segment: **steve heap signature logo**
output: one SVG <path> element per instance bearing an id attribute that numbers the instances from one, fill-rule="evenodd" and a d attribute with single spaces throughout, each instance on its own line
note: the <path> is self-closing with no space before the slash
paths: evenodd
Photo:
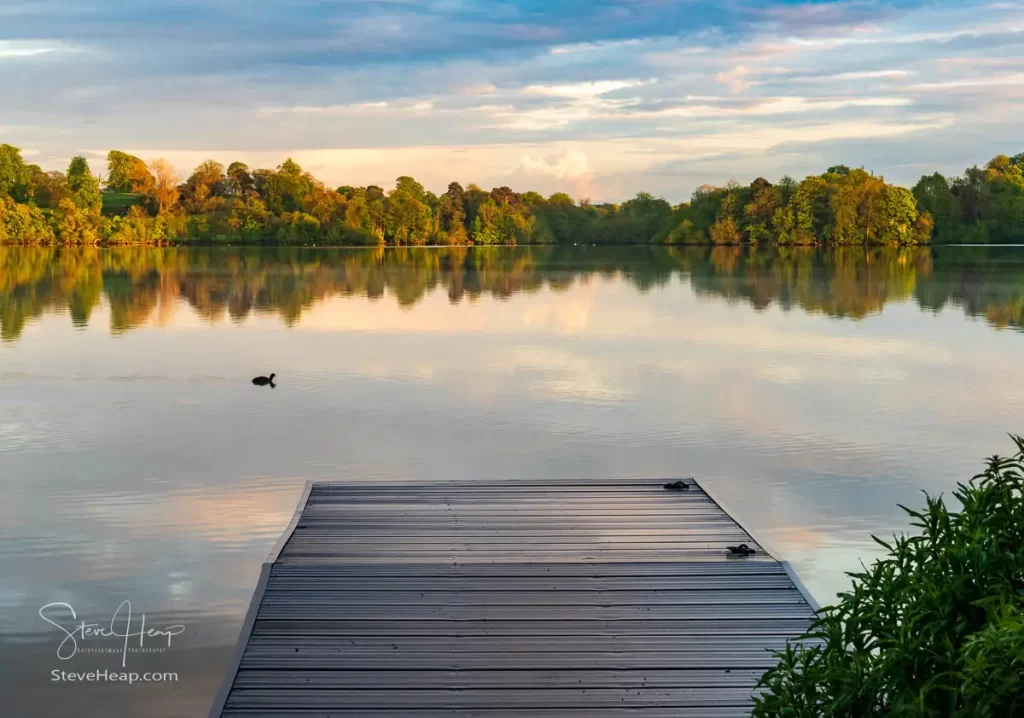
<path id="1" fill-rule="evenodd" d="M 80 651 L 98 653 L 121 653 L 123 667 L 125 668 L 128 652 L 161 652 L 171 647 L 172 639 L 185 631 L 184 625 L 177 624 L 159 628 L 146 628 L 146 615 L 142 613 L 138 626 L 133 625 L 131 601 L 125 600 L 118 607 L 108 624 L 90 623 L 78 619 L 76 612 L 70 604 L 62 602 L 49 603 L 41 607 L 38 612 L 41 618 L 61 631 L 65 635 L 57 650 L 57 657 L 61 660 L 70 660 Z M 112 639 L 118 639 L 117 648 L 111 648 Z M 85 644 L 94 642 L 94 646 L 88 648 Z M 95 647 L 95 641 L 103 644 Z M 151 642 L 147 648 L 147 638 Z"/>

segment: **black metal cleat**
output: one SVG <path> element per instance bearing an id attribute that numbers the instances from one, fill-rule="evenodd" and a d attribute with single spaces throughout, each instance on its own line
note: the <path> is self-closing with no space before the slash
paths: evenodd
<path id="1" fill-rule="evenodd" d="M 726 546 L 727 550 L 733 555 L 748 556 L 756 553 L 756 549 L 750 547 L 744 543 L 737 546 Z"/>
<path id="2" fill-rule="evenodd" d="M 690 489 L 690 484 L 689 484 L 682 480 L 678 480 L 676 481 L 664 484 L 664 489 L 669 490 L 686 491 Z"/>

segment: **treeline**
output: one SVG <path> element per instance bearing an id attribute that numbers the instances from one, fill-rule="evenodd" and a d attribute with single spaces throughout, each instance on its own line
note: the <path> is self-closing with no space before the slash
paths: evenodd
<path id="1" fill-rule="evenodd" d="M 23 160 L 18 148 L 0 144 L 0 243 L 38 245 L 157 245 L 197 242 L 352 245 L 682 244 L 738 245 L 743 244 L 900 246 L 927 243 L 934 237 L 941 242 L 1012 242 L 1024 240 L 1024 154 L 996 157 L 983 168 L 969 168 L 963 178 L 947 179 L 938 174 L 922 178 L 912 192 L 862 170 L 839 165 L 799 182 L 787 177 L 774 184 L 760 177 L 749 185 L 701 186 L 688 202 L 674 206 L 645 192 L 621 204 L 595 204 L 560 193 L 550 195 L 451 183 L 443 194 L 435 195 L 410 176 L 399 177 L 390 191 L 377 186 L 328 188 L 290 159 L 274 170 L 251 169 L 239 161 L 226 167 L 213 160 L 204 161 L 183 183 L 165 159 L 148 162 L 117 150 L 108 154 L 106 180 L 93 175 L 84 157 L 74 157 L 66 172 L 46 171 Z"/>
<path id="2" fill-rule="evenodd" d="M 425 249 L 404 247 L 332 252 L 293 247 L 244 248 L 227 251 L 204 247 L 99 250 L 94 248 L 14 247 L 0 253 L 0 340 L 16 341 L 28 323 L 46 313 L 66 312 L 75 326 L 84 326 L 102 304 L 109 308 L 110 332 L 121 333 L 173 312 L 184 301 L 205 321 L 241 321 L 255 313 L 273 313 L 290 326 L 309 308 L 334 296 L 385 297 L 403 306 L 412 306 L 433 292 L 443 292 L 453 304 L 486 296 L 504 299 L 543 288 L 560 290 L 597 277 L 619 277 L 642 292 L 667 283 L 686 282 L 698 295 L 740 301 L 759 309 L 769 306 L 855 319 L 880 311 L 889 303 L 912 301 L 929 312 L 952 306 L 995 325 L 1024 331 L 1024 269 L 1015 248 L 981 247 L 966 249 L 837 247 L 824 250 L 799 246 L 770 251 L 740 246 L 588 248 L 552 245 L 511 248 L 498 247 Z"/>
<path id="3" fill-rule="evenodd" d="M 966 170 L 963 176 L 949 179 L 938 173 L 922 177 L 912 191 L 920 209 L 933 217 L 935 241 L 945 243 L 1024 243 L 1024 152 L 1011 157 L 1000 155 L 991 160 L 984 168 L 973 167 Z"/>

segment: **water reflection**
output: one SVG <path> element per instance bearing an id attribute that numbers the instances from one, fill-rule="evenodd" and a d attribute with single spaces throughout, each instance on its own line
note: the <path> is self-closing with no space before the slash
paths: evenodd
<path id="1" fill-rule="evenodd" d="M 1024 328 L 1024 268 L 1017 250 L 1006 248 L 819 249 L 667 248 L 522 247 L 518 248 L 325 250 L 285 248 L 261 249 L 148 249 L 0 248 L 0 337 L 9 343 L 18 339 L 28 323 L 49 311 L 67 312 L 75 326 L 86 326 L 103 301 L 110 307 L 110 331 L 117 335 L 149 322 L 171 323 L 178 300 L 185 300 L 205 321 L 243 320 L 255 312 L 276 314 L 287 326 L 296 323 L 309 308 L 334 296 L 388 297 L 407 308 L 437 289 L 442 289 L 453 303 L 475 300 L 484 295 L 505 298 L 546 287 L 561 291 L 594 276 L 623 277 L 642 292 L 678 277 L 688 281 L 697 294 L 747 302 L 757 310 L 773 305 L 839 317 L 860 318 L 883 309 L 886 304 L 914 300 L 923 309 L 938 311 L 951 304 L 998 327 Z"/>
<path id="2" fill-rule="evenodd" d="M 1024 386 L 1015 381 L 1024 336 L 992 327 L 1021 327 L 1024 251 L 1010 249 L 843 252 L 670 249 L 521 248 L 514 250 L 0 250 L 0 542 L 0 695 L 15 697 L 12 714 L 21 717 L 133 718 L 202 715 L 213 699 L 263 559 L 290 517 L 303 480 L 443 480 L 697 476 L 723 498 L 744 523 L 793 562 L 814 594 L 824 601 L 847 584 L 844 573 L 878 552 L 870 537 L 907 526 L 895 503 L 920 504 L 920 489 L 941 493 L 976 471 L 983 456 L 1012 449 L 1003 432 L 1024 432 Z M 54 686 L 50 681 L 54 635 L 36 614 L 42 603 L 64 600 L 96 619 L 127 598 L 156 621 L 189 626 L 166 666 L 182 674 L 177 686 Z M 277 372 L 275 391 L 253 388 L 252 376 Z"/>

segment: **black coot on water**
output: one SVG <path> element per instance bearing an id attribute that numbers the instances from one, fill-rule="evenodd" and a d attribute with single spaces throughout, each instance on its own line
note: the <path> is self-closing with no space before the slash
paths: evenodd
<path id="1" fill-rule="evenodd" d="M 259 386 L 264 386 L 268 385 L 272 388 L 275 388 L 274 380 L 275 374 L 271 373 L 268 377 L 262 376 L 258 376 L 252 379 L 252 384 Z"/>

